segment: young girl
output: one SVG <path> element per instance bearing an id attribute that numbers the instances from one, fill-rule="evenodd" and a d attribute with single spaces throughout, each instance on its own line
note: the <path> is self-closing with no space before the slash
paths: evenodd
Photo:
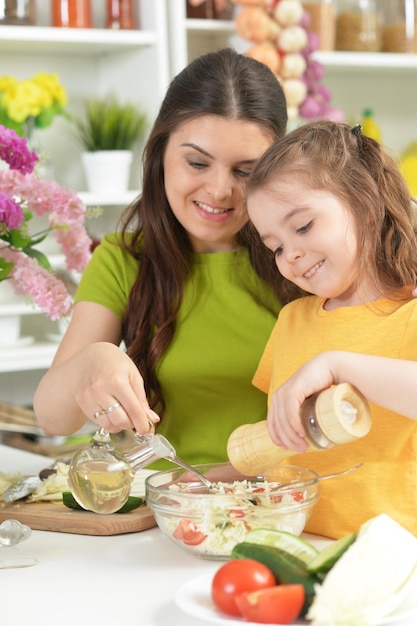
<path id="1" fill-rule="evenodd" d="M 293 296 L 309 293 L 314 295 L 297 299 L 282 309 L 254 378 L 254 384 L 269 394 L 268 431 L 276 445 L 303 453 L 307 447 L 298 411 L 306 397 L 337 383 L 350 382 L 370 400 L 373 421 L 370 433 L 362 440 L 321 452 L 309 452 L 291 457 L 289 463 L 309 467 L 322 476 L 365 462 L 362 468 L 345 476 L 321 483 L 321 498 L 305 530 L 334 538 L 356 530 L 364 521 L 382 512 L 389 514 L 417 535 L 417 302 L 411 293 L 417 279 L 417 228 L 413 203 L 395 162 L 377 142 L 361 134 L 360 128 L 324 121 L 306 123 L 269 149 L 255 167 L 247 188 L 247 206 L 250 219 L 267 247 L 273 252 L 279 273 L 293 285 Z"/>
<path id="2" fill-rule="evenodd" d="M 196 59 L 172 81 L 150 134 L 144 156 L 142 194 L 125 215 L 123 232 L 106 236 L 96 249 L 79 287 L 71 322 L 51 367 L 41 381 L 34 399 L 34 409 L 45 434 L 69 434 L 80 428 L 88 419 L 113 433 L 134 428 L 142 434 L 162 418 L 156 429 L 175 446 L 178 455 L 191 464 L 227 460 L 226 445 L 229 434 L 240 424 L 265 419 L 267 397 L 250 383 L 279 309 L 280 279 L 260 240 L 251 240 L 244 198 L 246 182 L 256 161 L 275 140 L 285 134 L 287 118 L 285 96 L 275 76 L 266 66 L 227 48 Z M 122 338 L 127 346 L 127 353 L 118 348 Z"/>

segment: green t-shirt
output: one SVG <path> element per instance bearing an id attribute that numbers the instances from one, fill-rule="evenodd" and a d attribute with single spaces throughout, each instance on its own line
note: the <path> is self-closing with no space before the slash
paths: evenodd
<path id="1" fill-rule="evenodd" d="M 193 269 L 185 287 L 184 297 L 179 313 L 174 338 L 159 365 L 157 372 L 166 404 L 166 412 L 156 430 L 171 442 L 179 456 L 190 464 L 227 461 L 226 445 L 230 433 L 241 424 L 252 423 L 266 418 L 266 395 L 254 387 L 251 381 L 274 324 L 279 307 L 277 300 L 270 290 L 258 280 L 251 266 L 246 249 L 233 252 L 193 255 Z M 107 235 L 95 251 L 93 257 L 84 273 L 75 299 L 103 304 L 121 318 L 124 311 L 129 293 L 138 273 L 138 262 L 116 244 L 114 235 Z M 250 284 L 275 313 L 258 304 L 249 290 Z M 155 467 L 173 467 L 169 461 L 160 461 Z"/>

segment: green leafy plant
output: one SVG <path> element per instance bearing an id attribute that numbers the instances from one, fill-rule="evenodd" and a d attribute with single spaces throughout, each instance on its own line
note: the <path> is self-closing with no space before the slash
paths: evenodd
<path id="1" fill-rule="evenodd" d="M 147 115 L 131 102 L 122 103 L 114 96 L 84 100 L 85 117 L 74 117 L 73 122 L 75 126 L 77 137 L 86 151 L 91 152 L 106 150 L 131 150 L 136 142 L 144 135 L 147 125 Z"/>

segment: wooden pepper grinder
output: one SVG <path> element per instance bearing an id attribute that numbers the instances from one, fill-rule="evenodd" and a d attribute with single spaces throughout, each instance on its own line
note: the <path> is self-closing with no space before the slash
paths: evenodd
<path id="1" fill-rule="evenodd" d="M 371 415 L 366 398 L 354 387 L 346 382 L 329 388 L 307 398 L 303 404 L 300 413 L 303 425 L 306 431 L 306 438 L 308 445 L 307 451 L 320 451 L 342 444 L 351 442 L 363 437 L 368 433 L 371 427 Z M 247 475 L 265 475 L 268 469 L 275 467 L 284 459 L 299 453 L 293 450 L 283 450 L 272 441 L 266 428 L 266 420 L 257 423 L 240 426 L 230 435 L 227 446 L 227 452 L 229 460 L 235 469 Z"/>

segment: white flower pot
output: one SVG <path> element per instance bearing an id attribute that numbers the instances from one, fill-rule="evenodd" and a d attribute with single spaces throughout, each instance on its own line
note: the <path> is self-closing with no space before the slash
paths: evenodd
<path id="1" fill-rule="evenodd" d="M 128 190 L 129 186 L 130 172 L 133 154 L 130 150 L 109 150 L 107 151 L 86 152 L 82 153 L 82 161 L 86 176 L 88 191 L 99 193 L 122 193 Z"/>

